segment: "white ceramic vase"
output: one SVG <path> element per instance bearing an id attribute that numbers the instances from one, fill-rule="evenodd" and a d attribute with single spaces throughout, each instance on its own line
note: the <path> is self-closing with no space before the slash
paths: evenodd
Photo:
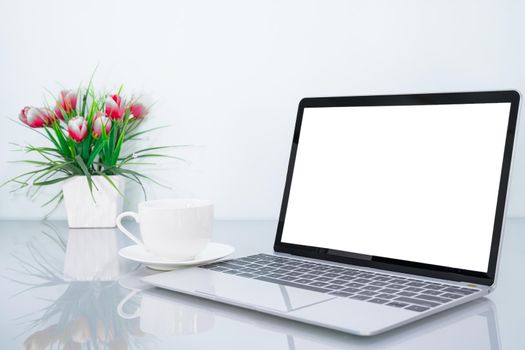
<path id="1" fill-rule="evenodd" d="M 116 226 L 116 216 L 122 212 L 123 198 L 109 182 L 104 176 L 91 176 L 94 183 L 91 194 L 86 176 L 76 176 L 65 181 L 63 185 L 63 192 L 69 228 L 110 228 Z M 121 193 L 124 193 L 124 178 L 120 176 L 110 176 L 110 178 Z"/>

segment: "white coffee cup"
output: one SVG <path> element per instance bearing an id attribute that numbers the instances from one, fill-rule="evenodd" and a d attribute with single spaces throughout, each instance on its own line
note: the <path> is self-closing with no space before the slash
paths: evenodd
<path id="1" fill-rule="evenodd" d="M 211 238 L 213 219 L 213 205 L 211 201 L 200 199 L 166 199 L 141 202 L 138 206 L 138 214 L 134 212 L 125 212 L 119 215 L 116 220 L 117 226 L 122 232 L 132 240 L 154 255 L 179 261 L 189 260 L 193 258 L 205 248 Z M 122 219 L 127 216 L 132 216 L 139 224 L 142 241 L 122 226 Z"/>

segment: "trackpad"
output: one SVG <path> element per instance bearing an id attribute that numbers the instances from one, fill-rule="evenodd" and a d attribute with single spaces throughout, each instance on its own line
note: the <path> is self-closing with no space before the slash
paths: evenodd
<path id="1" fill-rule="evenodd" d="M 264 309 L 271 309 L 286 312 L 293 311 L 306 306 L 318 303 L 335 298 L 332 296 L 293 287 L 285 286 L 253 279 L 215 273 L 213 276 L 213 283 L 209 286 L 212 288 L 200 288 L 195 291 L 208 296 L 213 295 L 217 300 L 241 306 L 248 305 Z"/>

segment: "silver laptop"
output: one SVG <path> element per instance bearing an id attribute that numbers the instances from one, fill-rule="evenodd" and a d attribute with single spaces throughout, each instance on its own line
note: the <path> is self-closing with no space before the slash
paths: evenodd
<path id="1" fill-rule="evenodd" d="M 374 335 L 487 295 L 495 288 L 499 250 L 504 221 L 520 94 L 515 91 L 486 92 L 343 97 L 305 98 L 299 104 L 273 254 L 257 254 L 145 277 L 144 281 L 156 286 L 290 319 L 358 335 Z"/>

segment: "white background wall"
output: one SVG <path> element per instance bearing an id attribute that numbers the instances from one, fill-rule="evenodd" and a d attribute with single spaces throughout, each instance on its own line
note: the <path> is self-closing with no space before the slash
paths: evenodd
<path id="1" fill-rule="evenodd" d="M 40 105 L 46 88 L 56 93 L 63 87 L 76 88 L 81 81 L 86 83 L 97 64 L 95 83 L 100 89 L 110 91 L 123 83 L 127 93 L 143 94 L 145 100 L 156 102 L 151 114 L 151 125 L 172 124 L 170 128 L 145 142 L 153 144 L 192 144 L 196 146 L 178 154 L 193 162 L 190 166 L 173 162 L 156 167 L 155 175 L 172 186 L 171 190 L 152 188 L 151 197 L 185 196 L 206 196 L 216 201 L 216 216 L 220 218 L 276 218 L 280 205 L 294 120 L 298 101 L 305 96 L 373 94 L 470 90 L 513 89 L 525 90 L 525 2 L 516 0 L 485 1 L 481 0 L 383 1 L 230 0 L 218 1 L 37 1 L 19 0 L 0 2 L 0 179 L 6 179 L 24 170 L 23 166 L 5 163 L 22 155 L 9 151 L 8 142 L 41 142 L 40 137 L 9 121 L 25 105 Z M 39 206 L 52 191 L 48 190 L 33 204 L 22 194 L 12 195 L 6 187 L 0 189 L 0 218 L 40 218 L 47 211 Z M 525 216 L 525 138 L 522 132 L 512 184 L 510 216 Z M 136 188 L 130 188 L 128 208 L 140 198 Z M 54 217 L 65 217 L 62 208 Z"/>

